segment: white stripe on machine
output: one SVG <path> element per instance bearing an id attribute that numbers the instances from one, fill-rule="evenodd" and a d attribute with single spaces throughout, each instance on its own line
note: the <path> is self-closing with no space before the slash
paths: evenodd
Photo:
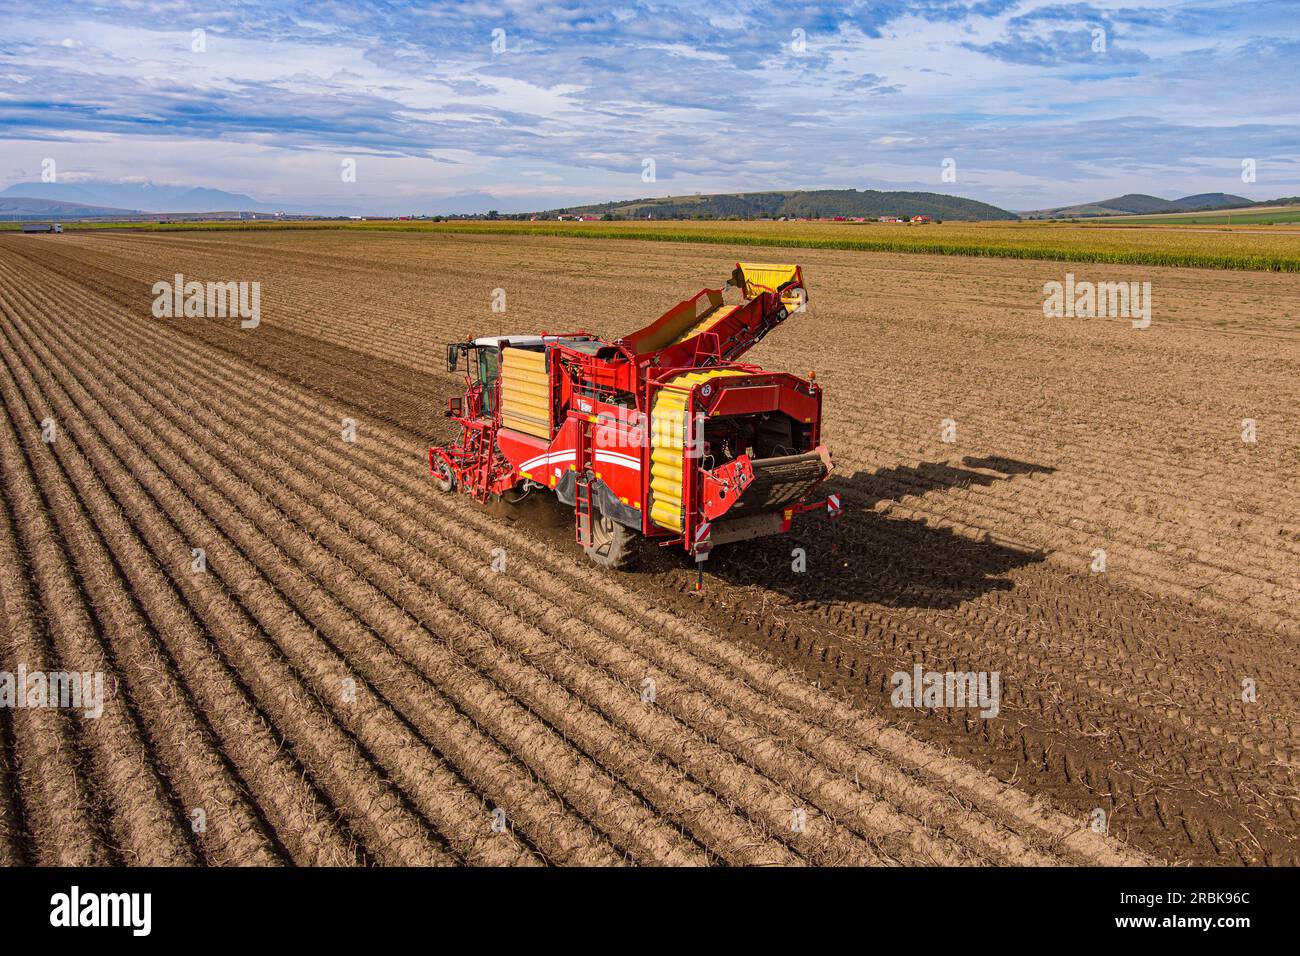
<path id="1" fill-rule="evenodd" d="M 540 466 L 575 460 L 575 454 L 574 450 L 569 450 L 540 455 L 517 466 L 519 471 L 530 471 Z"/>
<path id="2" fill-rule="evenodd" d="M 620 453 L 598 451 L 594 454 L 596 462 L 617 465 L 641 471 L 641 463 L 639 459 L 632 456 Z"/>

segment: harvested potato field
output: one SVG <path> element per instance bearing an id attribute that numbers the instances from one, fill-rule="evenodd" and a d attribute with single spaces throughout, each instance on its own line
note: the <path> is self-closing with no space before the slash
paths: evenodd
<path id="1" fill-rule="evenodd" d="M 1300 729 L 1296 641 L 1300 634 L 1300 275 L 933 256 L 522 236 L 333 232 L 97 233 L 0 237 L 0 468 L 0 672 L 105 674 L 103 713 L 25 706 L 0 708 L 0 863 L 200 864 L 1300 864 L 1296 763 Z M 812 301 L 752 353 L 766 368 L 818 374 L 843 519 L 797 523 L 793 535 L 718 548 L 697 595 L 695 566 L 678 550 L 648 548 L 633 571 L 599 571 L 573 543 L 573 513 L 542 497 L 485 506 L 432 489 L 426 451 L 449 436 L 442 412 L 460 380 L 445 369 L 445 343 L 471 335 L 583 329 L 612 338 L 639 327 L 750 257 L 802 263 Z M 1151 323 L 1044 315 L 1044 283 L 1079 280 L 1151 282 Z M 155 283 L 259 282 L 260 321 L 155 316 Z M 914 670 L 998 674 L 1001 697 L 994 717 L 964 707 L 898 706 L 892 678 Z"/>

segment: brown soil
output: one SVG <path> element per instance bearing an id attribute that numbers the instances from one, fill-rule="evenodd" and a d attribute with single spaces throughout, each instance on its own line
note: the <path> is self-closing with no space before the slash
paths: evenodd
<path id="1" fill-rule="evenodd" d="M 423 462 L 456 381 L 441 368 L 443 344 L 466 334 L 582 328 L 617 336 L 723 274 L 746 250 L 575 240 L 325 234 L 0 236 L 0 348 L 5 509 L 0 510 L 0 668 L 105 670 L 113 696 L 99 721 L 44 709 L 0 712 L 0 862 L 619 864 L 1300 862 L 1294 757 L 1300 743 L 1293 644 L 1300 631 L 1299 332 L 1296 276 L 1090 266 L 830 252 L 800 252 L 814 302 L 751 355 L 771 369 L 817 370 L 846 518 L 833 527 L 810 517 L 791 536 L 715 551 L 701 596 L 681 555 L 651 548 L 633 573 L 601 574 L 572 545 L 571 515 L 544 499 L 486 508 L 432 491 Z M 1151 329 L 1118 320 L 1043 318 L 1041 284 L 1071 271 L 1081 278 L 1151 280 L 1156 304 Z M 263 325 L 242 331 L 237 320 L 153 319 L 150 286 L 179 272 L 188 279 L 261 281 Z M 931 670 L 1000 671 L 1001 713 L 892 708 L 889 676 L 919 664 Z M 358 443 L 340 441 L 341 418 L 358 419 Z M 1109 838 L 1088 829 L 1094 809 L 1107 811 Z M 1240 441 L 1241 418 L 1258 421 L 1258 442 Z M 190 571 L 193 547 L 206 549 L 208 573 Z M 53 446 L 39 436 L 46 416 L 61 428 Z M 496 287 L 507 289 L 509 312 L 490 311 Z M 806 549 L 808 572 L 791 571 L 793 547 Z M 957 421 L 957 443 L 939 440 L 944 418 Z M 506 572 L 491 569 L 494 547 L 507 548 Z M 1107 551 L 1107 572 L 1091 573 L 1096 548 Z M 1244 678 L 1259 687 L 1258 702 L 1242 702 Z"/>

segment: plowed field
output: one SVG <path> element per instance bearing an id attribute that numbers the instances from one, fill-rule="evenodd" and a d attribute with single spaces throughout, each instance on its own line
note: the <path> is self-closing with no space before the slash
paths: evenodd
<path id="1" fill-rule="evenodd" d="M 103 671 L 110 696 L 99 719 L 64 709 L 0 708 L 0 863 L 431 865 L 1300 863 L 1296 756 L 1300 749 L 1300 275 L 830 252 L 506 236 L 317 233 L 0 235 L 0 671 Z M 633 572 L 603 574 L 572 543 L 571 516 L 546 499 L 486 507 L 432 490 L 425 465 L 428 443 L 447 437 L 441 411 L 458 381 L 442 367 L 445 342 L 475 333 L 587 330 L 617 337 L 703 286 L 719 284 L 738 257 L 802 262 L 813 302 L 749 356 L 769 368 L 817 372 L 845 518 L 833 528 L 811 517 L 793 536 L 715 551 L 698 596 L 694 568 L 677 552 L 651 550 Z M 1083 277 L 1153 283 L 1153 323 L 1043 317 L 1043 282 Z M 189 281 L 260 281 L 262 320 L 154 318 L 152 285 L 179 272 Z M 890 674 L 924 669 L 1000 673 L 1001 712 L 891 707 Z M 357 421 L 356 442 L 341 439 L 342 418 Z M 507 312 L 493 312 L 493 289 L 506 290 Z M 807 571 L 792 570 L 794 547 L 806 551 Z"/>

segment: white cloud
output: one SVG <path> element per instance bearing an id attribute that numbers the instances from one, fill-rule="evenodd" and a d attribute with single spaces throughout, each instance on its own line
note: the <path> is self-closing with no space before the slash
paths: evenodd
<path id="1" fill-rule="evenodd" d="M 1116 0 L 1099 9 L 1034 0 L 996 14 L 947 19 L 920 10 L 880 23 L 877 7 L 827 7 L 809 18 L 805 55 L 789 55 L 790 25 L 802 16 L 782 6 L 743 2 L 712 10 L 693 4 L 591 8 L 543 1 L 416 8 L 405 18 L 347 2 L 316 10 L 305 20 L 273 5 L 229 8 L 200 0 L 187 6 L 139 7 L 130 17 L 59 5 L 7 24 L 8 47 L 0 47 L 0 121 L 10 132 L 0 176 L 20 179 L 31 150 L 58 150 L 86 174 L 116 179 L 145 169 L 160 181 L 185 181 L 289 199 L 334 195 L 338 155 L 365 156 L 364 188 L 402 195 L 495 188 L 517 194 L 588 190 L 593 200 L 618 194 L 645 195 L 640 158 L 655 157 L 662 192 L 830 186 L 941 188 L 938 161 L 955 155 L 963 175 L 954 191 L 1023 208 L 1073 200 L 1109 184 L 1168 194 L 1226 188 L 1215 170 L 1242 150 L 1276 171 L 1296 152 L 1294 95 L 1298 33 L 1283 4 L 1261 1 L 1248 12 L 1225 4 Z M 1100 17 L 1110 23 L 1113 57 L 1040 62 L 1062 31 L 1076 38 Z M 492 55 L 491 29 L 506 28 L 509 55 Z M 191 28 L 206 22 L 207 52 L 191 51 Z M 31 106 L 34 88 L 51 104 Z"/>

